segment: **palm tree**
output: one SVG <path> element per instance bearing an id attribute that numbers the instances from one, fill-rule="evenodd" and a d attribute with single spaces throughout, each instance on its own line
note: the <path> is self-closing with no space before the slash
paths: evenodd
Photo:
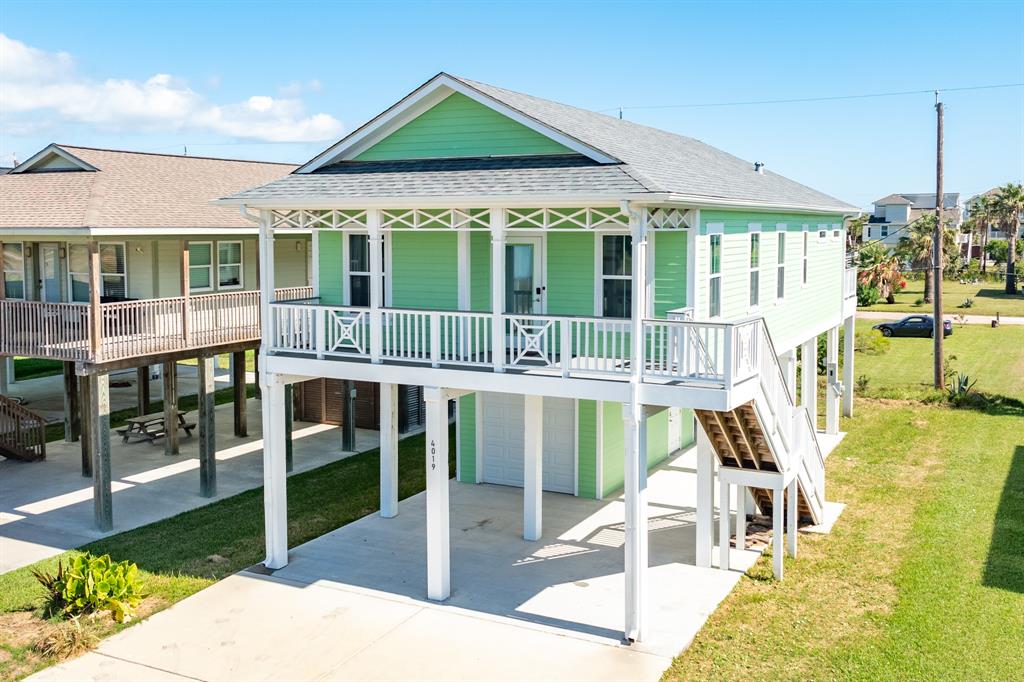
<path id="1" fill-rule="evenodd" d="M 987 248 L 990 227 L 995 221 L 993 199 L 990 195 L 980 195 L 972 204 L 970 210 L 970 219 L 975 225 L 980 237 L 980 250 L 981 270 L 983 273 L 987 271 Z"/>
<path id="2" fill-rule="evenodd" d="M 1008 240 L 1005 293 L 1012 294 L 1017 294 L 1015 267 L 1016 255 L 1016 243 L 1020 222 L 1020 217 L 1024 210 L 1024 191 L 1021 184 L 1009 183 L 998 189 L 993 201 L 996 216 L 1000 219 Z"/>
<path id="3" fill-rule="evenodd" d="M 924 301 L 928 303 L 932 302 L 933 274 L 931 269 L 933 265 L 932 249 L 936 218 L 934 214 L 929 213 L 907 225 L 905 234 L 900 240 L 896 250 L 897 256 L 909 262 L 912 268 L 924 271 Z M 951 250 L 955 251 L 957 247 L 955 234 L 947 220 L 943 230 L 943 253 L 947 259 Z"/>

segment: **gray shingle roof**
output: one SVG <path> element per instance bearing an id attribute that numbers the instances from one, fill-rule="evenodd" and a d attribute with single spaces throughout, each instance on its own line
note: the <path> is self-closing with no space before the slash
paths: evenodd
<path id="1" fill-rule="evenodd" d="M 550 165 L 529 164 L 524 158 L 512 159 L 505 166 L 488 164 L 479 159 L 426 163 L 416 162 L 339 162 L 306 174 L 294 174 L 269 185 L 237 194 L 232 200 L 267 201 L 293 201 L 308 197 L 351 199 L 363 196 L 376 198 L 482 194 L 493 195 L 641 193 L 663 193 L 683 195 L 716 203 L 761 204 L 787 208 L 858 212 L 858 208 L 767 170 L 757 174 L 752 164 L 699 141 L 632 122 L 441 73 L 423 87 L 445 76 L 621 162 L 603 165 L 576 157 L 559 157 Z"/>
<path id="2" fill-rule="evenodd" d="M 579 155 L 392 161 L 348 162 L 327 166 L 316 173 L 305 175 L 293 174 L 266 186 L 239 193 L 234 197 L 251 200 L 285 197 L 293 198 L 330 196 L 341 199 L 456 195 L 460 196 L 491 195 L 527 196 L 532 195 L 619 194 L 645 192 L 645 187 L 628 175 L 621 165 L 603 165 Z"/>

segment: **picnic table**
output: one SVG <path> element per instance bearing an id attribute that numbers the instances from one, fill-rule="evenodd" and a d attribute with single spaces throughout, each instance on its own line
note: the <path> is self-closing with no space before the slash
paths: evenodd
<path id="1" fill-rule="evenodd" d="M 124 443 L 128 443 L 131 438 L 140 441 L 147 441 L 152 444 L 157 439 L 162 437 L 166 434 L 164 412 L 142 415 L 128 419 L 126 427 L 118 429 L 118 433 L 122 436 Z M 184 413 L 176 412 L 177 422 L 176 427 L 184 430 L 189 437 L 197 424 L 186 422 Z"/>

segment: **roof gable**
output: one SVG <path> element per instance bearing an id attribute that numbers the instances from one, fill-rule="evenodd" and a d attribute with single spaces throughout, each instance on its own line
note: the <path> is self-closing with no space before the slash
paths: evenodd
<path id="1" fill-rule="evenodd" d="M 355 157 L 355 161 L 386 161 L 437 158 L 473 158 L 503 156 L 524 156 L 574 153 L 569 148 L 515 120 L 458 92 L 454 92 Z"/>
<path id="2" fill-rule="evenodd" d="M 63 171 L 97 171 L 97 168 L 58 145 L 52 143 L 32 156 L 23 163 L 13 168 L 10 172 L 15 174 L 20 173 Z"/>

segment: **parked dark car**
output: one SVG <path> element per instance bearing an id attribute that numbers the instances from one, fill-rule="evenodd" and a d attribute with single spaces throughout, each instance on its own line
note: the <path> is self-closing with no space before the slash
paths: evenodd
<path id="1" fill-rule="evenodd" d="M 934 323 L 933 316 L 913 315 L 898 321 L 877 324 L 872 328 L 879 330 L 885 337 L 915 337 L 928 338 L 933 337 Z M 951 335 L 953 331 L 951 320 L 943 320 L 944 337 Z"/>

